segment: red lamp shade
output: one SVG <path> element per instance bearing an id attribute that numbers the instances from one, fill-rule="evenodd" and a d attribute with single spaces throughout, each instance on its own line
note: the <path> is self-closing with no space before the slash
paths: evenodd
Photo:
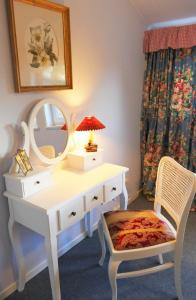
<path id="1" fill-rule="evenodd" d="M 65 123 L 61 128 L 61 130 L 65 130 L 66 132 L 67 128 L 67 124 Z"/>
<path id="2" fill-rule="evenodd" d="M 82 131 L 97 130 L 104 129 L 105 127 L 105 125 L 104 125 L 97 119 L 93 116 L 89 116 L 85 117 L 76 129 L 76 131 Z"/>
<path id="3" fill-rule="evenodd" d="M 85 117 L 76 129 L 76 131 L 90 131 L 88 144 L 85 147 L 86 151 L 89 152 L 96 152 L 97 150 L 98 145 L 93 143 L 93 131 L 96 130 L 103 129 L 106 127 L 100 121 L 93 116 L 88 116 L 86 117 Z"/>

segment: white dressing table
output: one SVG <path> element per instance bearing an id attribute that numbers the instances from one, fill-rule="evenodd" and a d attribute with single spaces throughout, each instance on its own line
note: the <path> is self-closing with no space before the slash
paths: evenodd
<path id="1" fill-rule="evenodd" d="M 90 170 L 86 171 L 79 171 L 66 167 L 63 161 L 67 154 L 69 149 L 71 127 L 65 113 L 64 104 L 54 99 L 46 99 L 39 102 L 33 109 L 30 116 L 29 127 L 24 122 L 22 124 L 25 137 L 22 147 L 29 154 L 30 147 L 43 164 L 41 169 L 36 168 L 25 177 L 17 173 L 14 163 L 11 168 L 11 174 L 5 174 L 6 186 L 6 190 L 4 194 L 8 199 L 10 215 L 8 227 L 11 241 L 15 253 L 18 270 L 18 290 L 23 291 L 25 284 L 25 267 L 24 258 L 22 252 L 20 237 L 16 229 L 15 224 L 17 222 L 45 237 L 45 242 L 53 300 L 61 300 L 58 262 L 57 239 L 58 234 L 65 230 L 70 226 L 85 218 L 86 233 L 92 237 L 93 229 L 91 214 L 92 209 L 110 201 L 120 195 L 120 205 L 122 209 L 127 209 L 128 197 L 125 182 L 125 175 L 129 168 L 111 164 L 101 164 L 97 166 L 97 162 L 92 154 L 88 157 L 86 166 L 96 166 Z M 63 114 L 67 129 L 66 133 L 64 133 L 66 140 L 66 145 L 62 147 L 61 154 L 53 158 L 45 157 L 41 152 L 39 147 L 42 140 L 46 143 L 46 138 L 51 138 L 50 144 L 55 148 L 55 141 L 53 133 L 47 126 L 41 129 L 41 125 L 48 119 L 46 113 L 53 112 L 53 106 Z M 58 144 L 63 133 L 57 127 L 58 131 L 55 136 L 58 136 Z M 40 139 L 37 135 L 39 127 L 44 133 Z M 54 165 L 54 167 L 47 167 L 46 164 Z M 101 157 L 97 152 L 97 158 Z"/>
<path id="2" fill-rule="evenodd" d="M 80 220 L 94 208 L 100 206 L 102 203 L 110 201 L 120 195 L 120 205 L 124 210 L 127 206 L 128 198 L 125 183 L 125 174 L 129 169 L 116 165 L 108 164 L 104 164 L 87 172 L 81 172 L 69 169 L 57 169 L 51 176 L 51 182 L 50 186 L 27 198 L 20 198 L 9 192 L 3 194 L 8 198 L 10 211 L 9 228 L 9 233 L 15 253 L 17 261 L 19 273 L 18 284 L 18 290 L 21 291 L 24 289 L 25 281 L 25 266 L 19 239 L 14 227 L 15 221 L 37 232 L 45 237 L 45 244 L 47 256 L 53 300 L 61 300 L 59 277 L 58 261 L 57 246 L 57 237 L 59 233 Z M 92 235 L 92 229 L 91 222 L 88 222 L 87 229 L 89 235 Z"/>

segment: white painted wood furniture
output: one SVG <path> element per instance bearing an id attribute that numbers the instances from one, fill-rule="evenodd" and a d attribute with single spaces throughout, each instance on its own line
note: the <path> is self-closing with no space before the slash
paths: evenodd
<path id="1" fill-rule="evenodd" d="M 18 175 L 5 175 L 7 190 L 4 194 L 8 199 L 10 212 L 9 225 L 9 232 L 11 241 L 15 252 L 18 269 L 18 290 L 23 291 L 25 284 L 25 264 L 21 248 L 20 236 L 16 229 L 15 224 L 17 222 L 44 236 L 52 291 L 53 300 L 61 300 L 57 250 L 57 235 L 72 225 L 85 217 L 87 218 L 86 227 L 89 236 L 92 236 L 92 222 L 90 213 L 92 209 L 117 197 L 120 196 L 120 205 L 122 209 L 126 209 L 128 200 L 127 191 L 125 185 L 125 174 L 129 169 L 117 165 L 107 164 L 103 164 L 87 172 L 77 171 L 73 169 L 57 168 L 49 172 L 40 170 L 29 175 L 25 178 Z M 45 186 L 40 189 L 41 184 Z"/>
<path id="2" fill-rule="evenodd" d="M 181 166 L 173 159 L 169 157 L 165 157 L 160 160 L 156 185 L 156 191 L 154 207 L 154 211 L 159 218 L 167 223 L 174 234 L 176 238 L 172 241 L 152 246 L 135 249 L 122 250 L 118 251 L 114 248 L 104 214 L 99 224 L 99 234 L 102 247 L 102 256 L 99 263 L 102 265 L 104 261 L 106 249 L 105 248 L 105 243 L 104 236 L 105 236 L 110 252 L 110 258 L 108 270 L 110 283 L 112 291 L 112 300 L 117 300 L 117 286 L 116 279 L 138 276 L 149 274 L 159 271 L 174 267 L 175 275 L 175 282 L 178 299 L 182 300 L 183 296 L 181 286 L 181 263 L 183 248 L 184 233 L 190 208 L 196 191 L 196 175 Z M 125 261 L 139 259 L 154 256 L 159 255 L 160 265 L 153 267 L 141 270 L 122 273 L 117 273 L 120 262 Z M 163 206 L 176 223 L 176 230 L 172 225 L 161 213 L 161 207 Z M 161 254 L 174 251 L 174 262 L 169 262 L 163 263 L 163 258 Z"/>
<path id="3" fill-rule="evenodd" d="M 97 152 L 86 152 L 85 149 L 81 149 L 83 150 L 79 150 L 73 151 L 68 153 L 67 157 L 68 161 L 68 165 L 73 168 L 78 170 L 85 171 L 89 170 L 103 163 L 103 150 L 99 148 Z"/>
<path id="4" fill-rule="evenodd" d="M 70 165 L 72 169 L 67 167 L 62 161 L 75 144 L 72 134 L 72 145 L 71 147 L 70 137 L 74 130 L 73 115 L 69 118 L 63 102 L 51 98 L 42 100 L 35 105 L 31 112 L 28 125 L 24 122 L 21 124 L 24 136 L 24 141 L 21 147 L 26 150 L 28 156 L 32 150 L 42 168 L 35 166 L 35 160 L 33 165 L 34 171 L 29 173 L 26 177 L 19 173 L 19 169 L 14 160 L 10 169 L 9 174 L 5 174 L 6 188 L 4 195 L 8 198 L 10 214 L 9 223 L 9 234 L 15 252 L 18 269 L 18 290 L 23 291 L 25 284 L 25 264 L 21 249 L 20 236 L 16 229 L 15 224 L 17 222 L 44 236 L 53 298 L 53 300 L 61 300 L 59 278 L 57 248 L 57 235 L 72 225 L 83 219 L 88 236 L 92 236 L 93 232 L 93 227 L 91 214 L 91 210 L 120 196 L 120 205 L 123 210 L 127 207 L 128 198 L 125 183 L 125 174 L 128 170 L 127 168 L 115 165 L 107 164 L 102 164 L 102 157 L 101 152 L 87 154 L 72 152 L 69 157 L 71 161 Z M 67 138 L 61 152 L 57 151 L 59 145 L 55 137 L 47 132 L 47 119 L 54 119 L 51 114 L 56 109 L 61 112 L 63 119 L 63 124 L 66 129 L 65 131 L 55 132 Z M 37 120 L 40 122 L 40 128 L 44 128 L 44 135 L 37 137 L 36 126 L 39 128 Z M 55 151 L 49 150 L 47 145 L 54 147 Z M 62 126 L 57 126 L 59 131 Z M 50 168 L 45 166 L 50 164 Z M 44 149 L 48 151 L 39 151 Z M 54 153 L 58 154 L 54 157 Z"/>

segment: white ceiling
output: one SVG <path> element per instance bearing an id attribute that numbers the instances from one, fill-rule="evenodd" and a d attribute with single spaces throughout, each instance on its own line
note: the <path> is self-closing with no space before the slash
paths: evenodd
<path id="1" fill-rule="evenodd" d="M 130 0 L 131 3 L 143 20 L 143 21 L 147 27 L 148 26 L 152 24 L 157 23 L 165 22 L 178 19 L 187 19 L 183 22 L 186 23 L 196 23 L 196 0 Z M 189 20 L 188 20 L 188 18 L 193 18 Z"/>

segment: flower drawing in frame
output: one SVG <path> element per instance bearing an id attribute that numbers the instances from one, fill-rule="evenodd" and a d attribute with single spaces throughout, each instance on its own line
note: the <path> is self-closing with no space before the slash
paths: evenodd
<path id="1" fill-rule="evenodd" d="M 11 30 L 11 40 L 13 51 L 13 60 L 15 68 L 15 73 L 16 91 L 21 92 L 37 90 L 55 90 L 72 88 L 71 54 L 70 33 L 69 8 L 62 5 L 53 3 L 48 1 L 36 0 L 9 0 L 9 15 Z"/>
<path id="2" fill-rule="evenodd" d="M 32 25 L 27 28 L 28 31 L 27 36 L 27 54 L 29 55 L 30 65 L 33 68 L 43 68 L 47 66 L 54 67 L 54 66 L 58 61 L 58 43 L 55 35 L 52 28 L 52 25 L 48 23 L 43 20 L 36 20 L 35 25 Z"/>

